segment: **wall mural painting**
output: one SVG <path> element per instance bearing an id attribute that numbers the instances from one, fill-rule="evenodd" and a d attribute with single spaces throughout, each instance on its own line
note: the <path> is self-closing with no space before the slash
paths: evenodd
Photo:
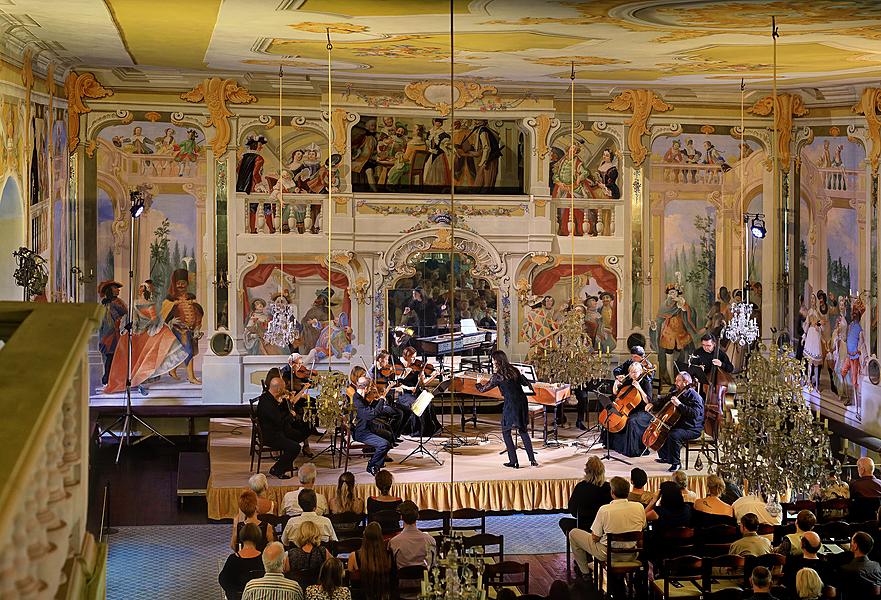
<path id="1" fill-rule="evenodd" d="M 204 311 L 198 297 L 201 279 L 198 266 L 202 240 L 198 216 L 197 196 L 203 197 L 206 172 L 203 134 L 198 131 L 165 123 L 137 122 L 112 126 L 101 131 L 98 137 L 97 242 L 99 296 L 107 311 L 101 327 L 101 349 L 105 362 L 103 393 L 116 393 L 124 389 L 127 342 L 124 335 L 119 335 L 119 325 L 123 324 L 128 294 L 129 232 L 130 191 L 138 189 L 145 193 L 145 212 L 135 222 L 136 263 L 133 350 L 133 384 L 146 394 L 148 385 L 167 376 L 172 380 L 199 384 L 199 349 Z"/>
<path id="2" fill-rule="evenodd" d="M 553 333 L 557 328 L 571 299 L 573 270 L 571 264 L 561 264 L 536 274 L 532 286 L 534 296 L 530 298 L 527 305 L 521 312 L 519 328 L 520 341 L 529 343 L 531 352 L 548 346 Z M 574 268 L 576 307 L 584 312 L 584 330 L 595 346 L 607 352 L 615 347 L 617 335 L 617 313 L 618 283 L 616 275 L 605 267 L 595 264 L 576 264 Z"/>
<path id="3" fill-rule="evenodd" d="M 515 122 L 483 119 L 455 119 L 451 138 L 448 120 L 440 118 L 433 119 L 389 116 L 365 117 L 353 128 L 351 157 L 353 190 L 357 192 L 391 192 L 446 193 L 454 182 L 456 191 L 465 194 L 508 194 L 523 193 L 523 136 Z"/>
<path id="4" fill-rule="evenodd" d="M 236 175 L 236 191 L 249 195 L 268 195 L 268 201 L 249 203 L 248 229 L 252 233 L 275 233 L 280 225 L 286 231 L 318 233 L 321 229 L 321 198 L 307 199 L 305 195 L 327 195 L 329 185 L 334 192 L 340 191 L 341 174 L 339 166 L 342 158 L 338 153 L 331 156 L 332 170 L 328 170 L 326 137 L 318 132 L 305 129 L 297 130 L 290 134 L 286 133 L 282 150 L 281 169 L 279 165 L 279 140 L 277 127 L 267 130 L 253 130 L 246 132 L 239 151 Z M 280 223 L 278 215 L 282 200 L 284 204 Z"/>
<path id="5" fill-rule="evenodd" d="M 22 236 L 24 215 L 22 192 L 15 177 L 11 176 L 1 179 L 2 185 L 0 189 L 0 264 L 9 274 L 15 270 L 15 260 L 12 254 L 20 247 L 24 245 L 25 241 Z M 0 300 L 22 300 L 22 288 L 17 286 L 12 277 L 0 278 Z"/>
<path id="6" fill-rule="evenodd" d="M 346 275 L 331 271 L 329 287 L 327 269 L 320 264 L 309 263 L 262 263 L 247 272 L 242 280 L 243 298 L 243 336 L 246 353 L 254 355 L 286 355 L 296 351 L 306 357 L 306 364 L 324 360 L 329 356 L 339 359 L 348 359 L 355 353 L 353 329 L 351 320 L 352 308 L 348 289 L 349 283 Z M 267 343 L 263 338 L 272 317 L 267 307 L 272 303 L 294 304 L 296 317 L 295 330 L 298 335 L 290 345 L 281 347 Z M 330 322 L 328 322 L 328 303 L 330 307 Z"/>
<path id="7" fill-rule="evenodd" d="M 69 275 L 72 264 L 70 241 L 70 219 L 72 214 L 69 197 L 69 179 L 66 124 L 64 120 L 56 120 L 52 128 L 51 145 L 51 192 L 53 233 L 52 238 L 53 279 L 53 301 L 66 301 L 70 296 Z"/>
<path id="8" fill-rule="evenodd" d="M 571 146 L 571 135 L 565 133 L 558 136 L 552 144 L 548 180 L 550 184 L 552 197 L 562 199 L 573 197 L 578 200 L 584 199 L 617 200 L 621 198 L 619 178 L 619 151 L 613 140 L 607 136 L 600 136 L 591 131 L 581 131 L 575 134 L 575 145 Z M 575 236 L 596 236 L 610 229 L 611 211 L 606 210 L 575 208 Z M 558 235 L 569 236 L 570 208 L 557 208 Z"/>
<path id="9" fill-rule="evenodd" d="M 762 273 L 762 259 L 765 240 L 756 238 L 751 235 L 747 235 L 747 241 L 750 245 L 749 252 L 748 279 L 754 288 L 757 282 L 761 285 Z M 760 193 L 750 200 L 746 208 L 746 212 L 757 214 L 763 213 L 763 195 Z M 741 256 L 738 251 L 737 256 Z M 765 221 L 768 221 L 767 216 Z"/>

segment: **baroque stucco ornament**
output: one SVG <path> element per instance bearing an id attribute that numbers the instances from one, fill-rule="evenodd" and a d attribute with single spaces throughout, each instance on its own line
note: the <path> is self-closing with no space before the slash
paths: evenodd
<path id="1" fill-rule="evenodd" d="M 486 95 L 494 95 L 498 92 L 495 86 L 487 86 L 474 81 L 453 81 L 453 102 L 451 107 L 450 101 L 450 84 L 424 80 L 426 81 L 411 82 L 404 89 L 405 95 L 411 100 L 420 106 L 437 110 L 441 116 L 446 116 L 454 109 L 461 109 Z"/>
<path id="2" fill-rule="evenodd" d="M 228 118 L 234 115 L 227 107 L 227 102 L 238 104 L 255 103 L 258 99 L 233 79 L 208 78 L 188 92 L 182 93 L 179 97 L 187 102 L 196 103 L 204 102 L 208 108 L 209 116 L 205 126 L 215 127 L 215 135 L 209 142 L 216 158 L 222 157 L 226 152 L 229 144 L 231 132 Z"/>
<path id="3" fill-rule="evenodd" d="M 868 133 L 868 137 L 871 141 L 871 147 L 868 152 L 868 157 L 872 170 L 872 174 L 877 174 L 879 166 L 879 157 L 881 157 L 881 118 L 879 118 L 879 111 L 881 111 L 881 88 L 865 88 L 862 93 L 859 102 L 851 108 L 854 113 L 864 115 L 866 122 Z"/>
<path id="4" fill-rule="evenodd" d="M 642 136 L 649 133 L 647 122 L 653 111 L 665 112 L 672 110 L 673 106 L 665 102 L 653 90 L 639 89 L 629 89 L 624 91 L 606 105 L 608 109 L 621 112 L 631 110 L 632 118 L 625 123 L 629 128 L 627 136 L 627 141 L 634 167 L 642 165 L 648 153 L 642 142 Z"/>
<path id="5" fill-rule="evenodd" d="M 779 158 L 781 170 L 787 173 L 790 169 L 791 153 L 790 143 L 792 135 L 793 118 L 807 115 L 809 111 L 801 97 L 796 94 L 781 93 L 777 95 L 777 111 L 774 110 L 774 101 L 773 96 L 767 96 L 758 100 L 753 106 L 749 108 L 748 112 L 761 116 L 766 116 L 774 113 L 774 122 L 773 127 L 778 133 L 778 144 L 777 153 Z"/>
<path id="6" fill-rule="evenodd" d="M 68 103 L 68 149 L 70 153 L 74 152 L 79 144 L 80 120 L 81 115 L 91 112 L 91 108 L 85 103 L 85 98 L 96 99 L 103 98 L 113 95 L 113 90 L 104 87 L 98 82 L 93 73 L 89 72 L 78 74 L 74 71 L 70 71 L 65 81 L 64 87 Z"/>

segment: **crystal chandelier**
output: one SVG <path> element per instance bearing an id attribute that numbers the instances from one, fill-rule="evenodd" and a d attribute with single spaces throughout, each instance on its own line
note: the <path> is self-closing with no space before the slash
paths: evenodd
<path id="1" fill-rule="evenodd" d="M 725 338 L 742 346 L 752 345 L 759 337 L 759 329 L 756 319 L 752 316 L 753 308 L 752 304 L 747 302 L 741 302 L 730 305 L 732 316 L 731 320 L 726 325 L 723 334 Z"/>
<path id="2" fill-rule="evenodd" d="M 569 383 L 573 389 L 583 387 L 590 382 L 604 378 L 610 368 L 608 354 L 603 354 L 601 350 L 595 349 L 591 341 L 584 333 L 584 308 L 579 306 L 566 312 L 557 333 L 551 340 L 551 347 L 539 350 L 533 362 L 536 368 L 538 377 L 543 381 Z"/>
<path id="3" fill-rule="evenodd" d="M 444 535 L 439 545 L 442 553 L 430 570 L 426 571 L 422 584 L 418 600 L 485 600 L 487 596 L 483 584 L 483 575 L 486 565 L 482 551 L 478 547 L 464 548 L 464 534 L 455 531 L 448 535 Z"/>
<path id="4" fill-rule="evenodd" d="M 330 429 L 355 410 L 352 400 L 347 399 L 345 391 L 348 382 L 348 378 L 345 373 L 336 370 L 319 373 L 313 383 L 320 391 L 315 408 L 311 409 L 311 403 L 307 408 L 307 421 L 317 420 L 320 426 Z"/>
<path id="5" fill-rule="evenodd" d="M 271 315 L 271 319 L 267 326 L 263 338 L 266 343 L 276 346 L 287 347 L 295 336 L 296 322 L 295 307 L 280 299 L 268 306 L 266 310 Z"/>

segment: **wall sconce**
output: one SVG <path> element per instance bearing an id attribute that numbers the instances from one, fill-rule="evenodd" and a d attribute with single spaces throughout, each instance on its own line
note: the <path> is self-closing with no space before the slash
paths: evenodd
<path id="1" fill-rule="evenodd" d="M 224 289 L 228 288 L 231 282 L 227 278 L 228 272 L 222 269 L 217 272 L 211 284 L 218 288 Z"/>

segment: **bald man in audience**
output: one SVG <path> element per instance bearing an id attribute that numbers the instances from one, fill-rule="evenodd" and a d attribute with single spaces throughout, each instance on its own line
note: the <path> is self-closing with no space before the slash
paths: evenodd
<path id="1" fill-rule="evenodd" d="M 800 548 L 801 555 L 788 556 L 784 569 L 784 584 L 790 589 L 795 589 L 795 583 L 797 572 L 803 568 L 810 568 L 817 572 L 824 584 L 830 585 L 834 571 L 818 554 L 822 547 L 821 539 L 815 531 L 806 531 L 801 535 Z"/>
<path id="2" fill-rule="evenodd" d="M 857 462 L 858 477 L 849 482 L 850 498 L 881 498 L 881 481 L 874 476 L 875 465 L 872 459 L 868 457 L 861 457 Z"/>

